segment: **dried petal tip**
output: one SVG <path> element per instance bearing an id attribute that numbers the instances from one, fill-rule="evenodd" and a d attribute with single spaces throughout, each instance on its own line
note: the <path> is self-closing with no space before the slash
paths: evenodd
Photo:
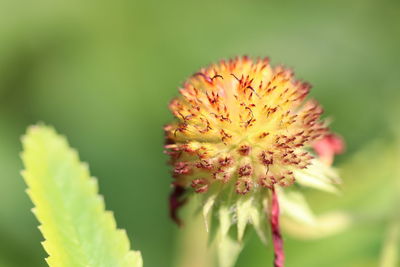
<path id="1" fill-rule="evenodd" d="M 339 136 L 335 134 L 328 134 L 323 138 L 316 142 L 313 146 L 313 147 L 315 151 L 323 162 L 324 162 L 328 165 L 332 165 L 333 161 L 335 155 L 343 153 L 345 149 L 345 145 L 343 139 Z"/>
<path id="2" fill-rule="evenodd" d="M 184 188 L 180 186 L 174 186 L 173 190 L 170 195 L 169 200 L 170 216 L 173 221 L 178 225 L 181 225 L 182 223 L 177 213 L 179 209 L 186 201 L 186 200 L 182 198 L 185 192 Z"/>

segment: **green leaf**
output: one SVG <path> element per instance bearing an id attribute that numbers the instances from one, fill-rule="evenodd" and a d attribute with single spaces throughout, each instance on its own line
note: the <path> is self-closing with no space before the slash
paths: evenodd
<path id="1" fill-rule="evenodd" d="M 235 263 L 237 258 L 241 251 L 244 246 L 229 236 L 229 230 L 232 224 L 231 216 L 232 216 L 230 211 L 228 207 L 222 206 L 219 210 L 219 215 L 218 213 L 220 223 L 218 233 L 217 243 L 218 255 L 218 261 L 220 267 L 233 267 Z"/>
<path id="2" fill-rule="evenodd" d="M 311 225 L 315 225 L 315 219 L 314 215 L 305 199 L 303 194 L 297 191 L 292 190 L 288 190 L 278 189 L 278 195 L 282 211 L 282 214 L 298 222 L 307 224 Z"/>
<path id="3" fill-rule="evenodd" d="M 43 245 L 49 256 L 46 260 L 49 266 L 60 267 L 120 267 L 142 267 L 141 253 L 130 250 L 130 244 L 125 230 L 117 230 L 113 214 L 105 209 L 104 200 L 98 193 L 97 179 L 91 177 L 87 165 L 80 162 L 77 152 L 69 147 L 68 143 L 64 137 L 60 136 L 50 127 L 41 125 L 30 127 L 26 135 L 22 138 L 23 148 L 22 158 L 25 166 L 23 176 L 28 187 L 27 192 L 35 206 L 34 213 L 41 224 L 40 229 L 45 239 Z"/>
<path id="4" fill-rule="evenodd" d="M 387 235 L 382 252 L 380 264 L 379 266 L 382 267 L 394 267 L 398 266 L 399 262 L 399 253 L 400 229 L 400 223 L 396 222 L 398 223 L 392 223 L 392 224 L 389 228 Z"/>
<path id="5" fill-rule="evenodd" d="M 267 245 L 269 233 L 268 228 L 268 219 L 266 216 L 265 208 L 267 205 L 266 203 L 262 203 L 263 201 L 267 201 L 267 198 L 263 197 L 247 195 L 242 197 L 238 199 L 236 206 L 237 230 L 237 240 L 242 243 L 245 232 L 248 223 L 252 224 L 262 242 Z"/>
<path id="6" fill-rule="evenodd" d="M 211 231 L 209 229 L 210 213 L 215 202 L 216 195 L 210 195 L 212 196 L 208 197 L 204 205 L 202 210 L 203 214 L 204 221 L 206 229 L 207 232 Z"/>
<path id="7" fill-rule="evenodd" d="M 310 239 L 316 239 L 325 238 L 331 236 L 336 235 L 350 229 L 350 227 L 355 226 L 355 221 L 353 217 L 350 213 L 342 211 L 333 211 L 315 217 L 313 223 L 311 224 L 304 221 L 303 222 L 294 220 L 291 218 L 283 216 L 281 219 L 281 224 L 287 233 L 296 238 L 305 240 Z"/>
<path id="8" fill-rule="evenodd" d="M 238 241 L 241 242 L 243 239 L 245 229 L 250 218 L 250 214 L 252 213 L 255 208 L 253 206 L 253 197 L 251 196 L 245 196 L 241 198 L 240 198 L 237 203 L 237 232 L 238 230 L 237 237 Z"/>
<path id="9" fill-rule="evenodd" d="M 309 166 L 305 169 L 298 170 L 297 168 L 293 170 L 294 174 L 297 183 L 303 186 L 309 187 L 333 193 L 337 193 L 339 192 L 335 185 L 340 184 L 341 181 L 338 175 L 334 169 L 318 160 L 314 159 Z"/>

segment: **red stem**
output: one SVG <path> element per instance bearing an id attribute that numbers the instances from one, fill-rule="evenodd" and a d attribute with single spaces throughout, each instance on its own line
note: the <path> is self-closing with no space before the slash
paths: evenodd
<path id="1" fill-rule="evenodd" d="M 280 215 L 278 198 L 275 189 L 273 185 L 272 187 L 272 198 L 270 220 L 274 250 L 274 255 L 275 257 L 274 262 L 274 266 L 277 267 L 283 267 L 285 258 L 284 253 L 283 242 L 280 230 L 279 219 L 279 215 Z"/>

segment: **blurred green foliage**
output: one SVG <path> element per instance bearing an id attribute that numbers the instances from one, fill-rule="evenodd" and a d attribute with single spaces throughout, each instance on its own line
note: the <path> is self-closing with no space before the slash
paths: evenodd
<path id="1" fill-rule="evenodd" d="M 108 209 L 114 210 L 119 227 L 127 229 L 136 249 L 141 249 L 146 267 L 172 266 L 177 229 L 168 218 L 166 201 L 171 180 L 162 150 L 163 140 L 162 125 L 172 119 L 167 110 L 168 101 L 177 93 L 177 87 L 189 75 L 210 62 L 237 55 L 270 56 L 274 64 L 282 63 L 294 68 L 298 76 L 314 84 L 312 94 L 324 105 L 327 115 L 333 118 L 332 128 L 347 140 L 347 153 L 338 159 L 339 165 L 345 167 L 342 197 L 309 192 L 310 203 L 319 211 L 331 208 L 345 208 L 360 214 L 392 207 L 391 200 L 380 200 L 388 194 L 375 189 L 384 188 L 393 189 L 394 178 L 390 171 L 394 169 L 387 161 L 394 158 L 384 148 L 393 146 L 392 128 L 399 123 L 400 78 L 398 65 L 400 54 L 400 2 L 395 0 L 281 1 L 207 1 L 150 1 L 2 0 L 0 4 L 0 242 L 0 266 L 45 266 L 45 255 L 39 243 L 42 239 L 33 215 L 29 211 L 32 205 L 24 191 L 25 187 L 19 173 L 22 168 L 18 154 L 21 150 L 19 139 L 28 124 L 43 121 L 54 126 L 68 137 L 72 145 L 80 150 L 81 159 L 90 162 L 92 173 L 99 177 L 100 190 L 107 200 Z M 385 223 L 378 219 L 376 223 L 366 223 L 338 236 L 316 241 L 300 241 L 287 238 L 288 266 L 376 266 L 385 234 Z M 271 263 L 271 251 L 253 238 L 239 259 L 238 266 L 260 266 Z M 359 152 L 368 149 L 376 138 L 384 140 L 358 165 L 351 166 Z"/>

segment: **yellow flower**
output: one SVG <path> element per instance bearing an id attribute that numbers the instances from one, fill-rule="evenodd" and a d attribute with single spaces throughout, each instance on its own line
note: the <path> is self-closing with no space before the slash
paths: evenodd
<path id="1" fill-rule="evenodd" d="M 253 61 L 246 57 L 224 61 L 201 70 L 188 79 L 180 91 L 181 96 L 171 102 L 170 109 L 178 120 L 165 127 L 168 145 L 167 146 L 174 168 L 175 183 L 183 187 L 192 187 L 196 193 L 204 193 L 214 186 L 229 186 L 233 183 L 237 193 L 243 195 L 255 190 L 265 190 L 276 184 L 283 186 L 289 186 L 295 182 L 294 170 L 306 168 L 313 157 L 306 149 L 314 142 L 327 134 L 327 126 L 319 120 L 323 109 L 314 101 L 303 101 L 310 89 L 310 84 L 294 80 L 292 71 L 280 67 L 272 68 L 267 59 Z"/>
<path id="2" fill-rule="evenodd" d="M 288 187 L 297 182 L 300 185 L 310 186 L 331 191 L 336 190 L 331 184 L 337 182 L 337 177 L 327 164 L 323 163 L 310 152 L 313 145 L 329 134 L 327 124 L 319 118 L 323 111 L 316 101 L 305 99 L 310 89 L 310 84 L 295 79 L 292 71 L 281 66 L 271 67 L 267 58 L 253 61 L 246 56 L 227 61 L 223 60 L 199 71 L 188 79 L 180 90 L 180 96 L 171 101 L 170 108 L 176 120 L 165 127 L 166 143 L 166 151 L 170 156 L 175 189 L 171 197 L 171 215 L 177 221 L 176 209 L 183 204 L 182 195 L 198 194 L 203 196 L 204 212 L 206 216 L 212 211 L 219 220 L 217 224 L 222 225 L 221 215 L 227 210 L 229 225 L 238 225 L 238 240 L 242 238 L 246 224 L 253 224 L 262 239 L 266 239 L 261 221 L 271 214 L 265 215 L 264 209 L 271 208 L 271 200 L 276 187 Z M 284 190 L 276 188 L 278 195 L 283 194 Z"/>

